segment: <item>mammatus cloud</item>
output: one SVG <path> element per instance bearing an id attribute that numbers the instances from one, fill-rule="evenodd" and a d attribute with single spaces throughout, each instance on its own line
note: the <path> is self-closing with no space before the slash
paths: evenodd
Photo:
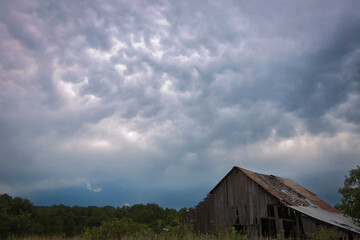
<path id="1" fill-rule="evenodd" d="M 87 181 L 86 187 L 89 191 L 96 192 L 101 192 L 102 190 L 103 189 L 98 187 L 92 188 L 92 187 L 90 183 L 88 182 Z"/>
<path id="2" fill-rule="evenodd" d="M 59 1 L 44 3 L 35 0 L 25 1 L 3 1 L 0 11 L 0 164 L 0 190 L 15 194 L 31 191 L 84 186 L 84 182 L 108 183 L 122 185 L 135 189 L 147 188 L 155 191 L 190 189 L 209 189 L 234 165 L 291 178 L 301 183 L 310 183 L 309 179 L 327 179 L 333 183 L 322 188 L 319 181 L 313 181 L 308 187 L 315 192 L 337 196 L 336 192 L 348 170 L 355 167 L 360 156 L 360 100 L 359 70 L 360 62 L 359 3 L 352 1 L 285 2 L 281 1 L 251 2 L 207 2 L 201 1 L 181 2 L 151 1 L 146 3 L 135 1 L 73 2 Z"/>

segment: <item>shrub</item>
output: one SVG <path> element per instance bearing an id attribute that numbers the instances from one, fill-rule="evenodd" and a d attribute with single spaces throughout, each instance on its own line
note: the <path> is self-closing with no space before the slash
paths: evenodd
<path id="1" fill-rule="evenodd" d="M 87 229 L 85 233 L 85 238 L 88 239 L 95 240 L 116 239 L 120 239 L 125 236 L 128 235 L 132 235 L 137 234 L 143 232 L 147 232 L 149 231 L 147 225 L 139 223 L 134 222 L 132 219 L 125 218 L 121 219 L 120 220 L 115 218 L 114 220 L 104 222 L 101 226 L 97 227 L 93 227 L 92 229 Z"/>
<path id="2" fill-rule="evenodd" d="M 315 240 L 335 240 L 339 239 L 340 236 L 339 235 L 335 230 L 336 229 L 325 229 L 325 228 L 321 226 L 317 228 L 317 231 L 314 237 Z"/>

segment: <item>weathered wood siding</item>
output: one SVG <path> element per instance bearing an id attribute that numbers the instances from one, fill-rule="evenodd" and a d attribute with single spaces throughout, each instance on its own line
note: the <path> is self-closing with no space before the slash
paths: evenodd
<path id="1" fill-rule="evenodd" d="M 242 172 L 234 168 L 220 183 L 206 199 L 195 208 L 194 216 L 195 218 L 195 229 L 203 233 L 216 231 L 216 228 L 222 228 L 231 227 L 237 224 L 244 226 L 249 230 L 256 230 L 261 232 L 260 222 L 262 217 L 267 217 L 267 205 L 272 205 L 279 204 L 279 201 L 260 187 L 257 183 L 252 180 Z"/>

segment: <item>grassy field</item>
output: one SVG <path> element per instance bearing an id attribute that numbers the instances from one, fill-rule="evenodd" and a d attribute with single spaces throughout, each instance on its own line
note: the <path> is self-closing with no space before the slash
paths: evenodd
<path id="1" fill-rule="evenodd" d="M 199 235 L 187 234 L 182 236 L 171 234 L 161 234 L 159 235 L 155 235 L 151 236 L 147 235 L 140 235 L 124 236 L 117 238 L 99 238 L 96 240 L 156 240 L 273 240 L 271 239 L 278 240 L 288 240 L 280 236 L 276 238 L 268 238 L 257 236 L 253 237 L 249 237 L 237 235 L 231 235 L 231 234 L 215 236 L 213 235 Z M 9 240 L 89 240 L 89 238 L 83 237 L 79 237 L 69 238 L 53 236 L 34 236 L 30 237 L 17 237 L 9 238 Z M 314 236 L 308 239 L 313 240 L 326 240 L 339 239 L 327 236 Z M 289 238 L 290 240 L 294 238 Z"/>
<path id="2" fill-rule="evenodd" d="M 139 235 L 137 236 L 124 236 L 120 238 L 106 238 L 109 240 L 121 239 L 122 240 L 134 240 L 138 239 L 143 240 L 221 240 L 225 239 L 232 240 L 238 240 L 236 239 L 243 240 L 247 239 L 260 240 L 270 240 L 271 238 L 256 237 L 252 238 L 248 238 L 244 236 L 243 237 L 239 236 L 238 237 L 224 236 L 218 236 L 218 237 L 211 235 L 204 235 L 196 236 L 190 235 L 180 236 L 172 235 L 174 236 L 168 235 L 146 236 Z M 17 237 L 9 238 L 9 240 L 86 240 L 89 238 L 78 237 L 72 238 L 68 238 L 52 236 L 34 236 L 30 237 Z"/>
<path id="3" fill-rule="evenodd" d="M 217 232 L 216 235 L 200 234 L 195 234 L 189 229 L 178 228 L 167 232 L 163 232 L 159 234 L 149 231 L 136 232 L 132 232 L 124 234 L 116 234 L 116 232 L 106 231 L 102 231 L 100 235 L 98 231 L 87 231 L 82 235 L 77 237 L 69 238 L 58 236 L 39 236 L 17 237 L 10 237 L 6 239 L 10 240 L 78 240 L 145 240 L 290 240 L 296 238 L 289 238 L 285 239 L 282 235 L 272 238 L 267 237 L 255 236 L 249 237 L 244 235 L 240 235 L 233 231 L 226 230 Z M 340 235 L 331 229 L 327 229 L 319 228 L 317 232 L 312 236 L 306 239 L 313 240 L 338 240 Z"/>

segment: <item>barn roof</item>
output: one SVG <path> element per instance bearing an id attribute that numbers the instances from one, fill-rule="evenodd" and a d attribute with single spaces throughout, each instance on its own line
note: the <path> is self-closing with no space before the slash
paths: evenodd
<path id="1" fill-rule="evenodd" d="M 310 207 L 300 206 L 288 206 L 291 208 L 301 213 L 313 218 L 317 219 L 321 221 L 332 225 L 341 228 L 360 234 L 360 226 L 354 223 L 354 222 L 351 218 L 347 217 L 342 214 L 326 211 L 320 208 L 315 207 L 311 206 Z"/>
<path id="2" fill-rule="evenodd" d="M 304 214 L 316 219 L 360 234 L 360 226 L 354 224 L 352 220 L 344 216 L 341 212 L 322 200 L 315 194 L 293 181 L 292 180 L 272 175 L 262 174 L 250 171 L 246 169 L 235 166 L 209 193 L 211 195 L 217 188 L 227 177 L 232 171 L 241 171 L 247 176 L 259 185 L 270 194 L 288 206 Z"/>
<path id="3" fill-rule="evenodd" d="M 322 200 L 314 193 L 306 189 L 292 180 L 272 175 L 267 175 L 253 172 L 239 167 L 234 167 L 240 170 L 263 188 L 272 195 L 281 201 L 286 203 L 292 206 L 315 206 L 320 208 L 326 211 L 337 213 L 341 213 L 341 212 Z"/>

